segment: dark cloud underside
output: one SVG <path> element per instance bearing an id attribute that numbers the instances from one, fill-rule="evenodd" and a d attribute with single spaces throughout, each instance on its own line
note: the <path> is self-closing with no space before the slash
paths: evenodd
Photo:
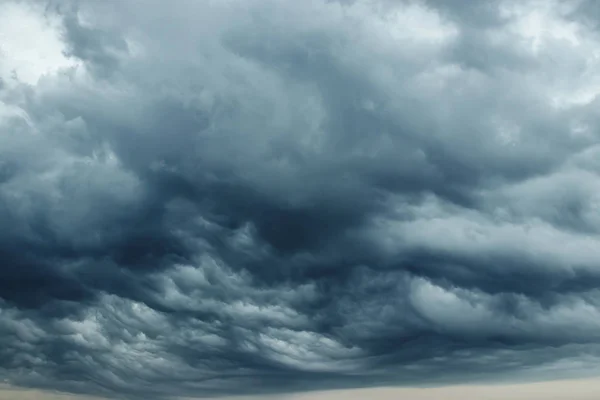
<path id="1" fill-rule="evenodd" d="M 592 2 L 580 1 L 342 1 L 179 1 L 175 7 L 162 1 L 64 1 L 11 1 L 0 5 L 0 51 L 0 368 L 0 378 L 13 385 L 135 399 L 273 393 L 387 385 L 421 385 L 595 374 L 600 354 L 600 195 L 597 96 L 600 91 L 600 38 Z"/>

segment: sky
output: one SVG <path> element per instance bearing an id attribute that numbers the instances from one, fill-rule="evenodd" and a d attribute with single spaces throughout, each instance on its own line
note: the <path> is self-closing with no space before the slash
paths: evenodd
<path id="1" fill-rule="evenodd" d="M 525 398 L 586 400 L 600 391 L 600 103 L 600 10 L 593 0 L 173 0 L 1 0 L 0 5 L 0 389 L 0 398 L 166 400 L 253 396 L 260 399 L 329 400 L 354 397 L 436 399 L 460 396 L 476 399 Z"/>

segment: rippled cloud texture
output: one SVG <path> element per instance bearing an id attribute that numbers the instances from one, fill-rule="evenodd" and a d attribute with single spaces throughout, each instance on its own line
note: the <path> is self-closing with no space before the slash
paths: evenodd
<path id="1" fill-rule="evenodd" d="M 0 7 L 0 378 L 10 385 L 133 399 L 302 392 L 310 390 L 398 385 L 421 385 L 576 376 L 598 372 L 600 353 L 600 151 L 599 141 L 600 41 L 598 6 L 594 1 L 487 1 L 288 0 L 4 1 Z"/>

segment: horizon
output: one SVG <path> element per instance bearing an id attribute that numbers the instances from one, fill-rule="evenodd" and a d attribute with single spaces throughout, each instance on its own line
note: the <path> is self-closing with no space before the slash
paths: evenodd
<path id="1" fill-rule="evenodd" d="M 256 400 L 260 399 L 275 400 L 347 400 L 368 398 L 376 400 L 394 400 L 401 396 L 407 396 L 411 400 L 441 400 L 459 397 L 466 400 L 504 400 L 508 398 L 515 400 L 561 400 L 565 399 L 582 400 L 595 400 L 600 392 L 600 379 L 577 379 L 515 384 L 463 385 L 444 386 L 433 388 L 393 388 L 389 387 L 368 389 L 346 390 L 335 390 L 320 392 L 256 397 L 251 395 L 245 396 L 210 398 L 180 398 L 176 400 Z M 86 396 L 61 393 L 50 393 L 38 390 L 9 388 L 0 386 L 0 400 L 108 400 L 108 398 Z"/>

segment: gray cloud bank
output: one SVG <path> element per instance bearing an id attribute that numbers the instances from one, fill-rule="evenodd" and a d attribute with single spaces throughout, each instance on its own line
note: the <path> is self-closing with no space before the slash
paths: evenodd
<path id="1" fill-rule="evenodd" d="M 327 1 L 323 0 L 115 1 L 4 1 L 2 11 L 15 29 L 4 30 L 0 74 L 0 378 L 12 385 L 134 399 L 272 393 L 388 385 L 420 385 L 594 374 L 600 358 L 600 149 L 599 141 L 600 39 L 593 1 Z"/>

